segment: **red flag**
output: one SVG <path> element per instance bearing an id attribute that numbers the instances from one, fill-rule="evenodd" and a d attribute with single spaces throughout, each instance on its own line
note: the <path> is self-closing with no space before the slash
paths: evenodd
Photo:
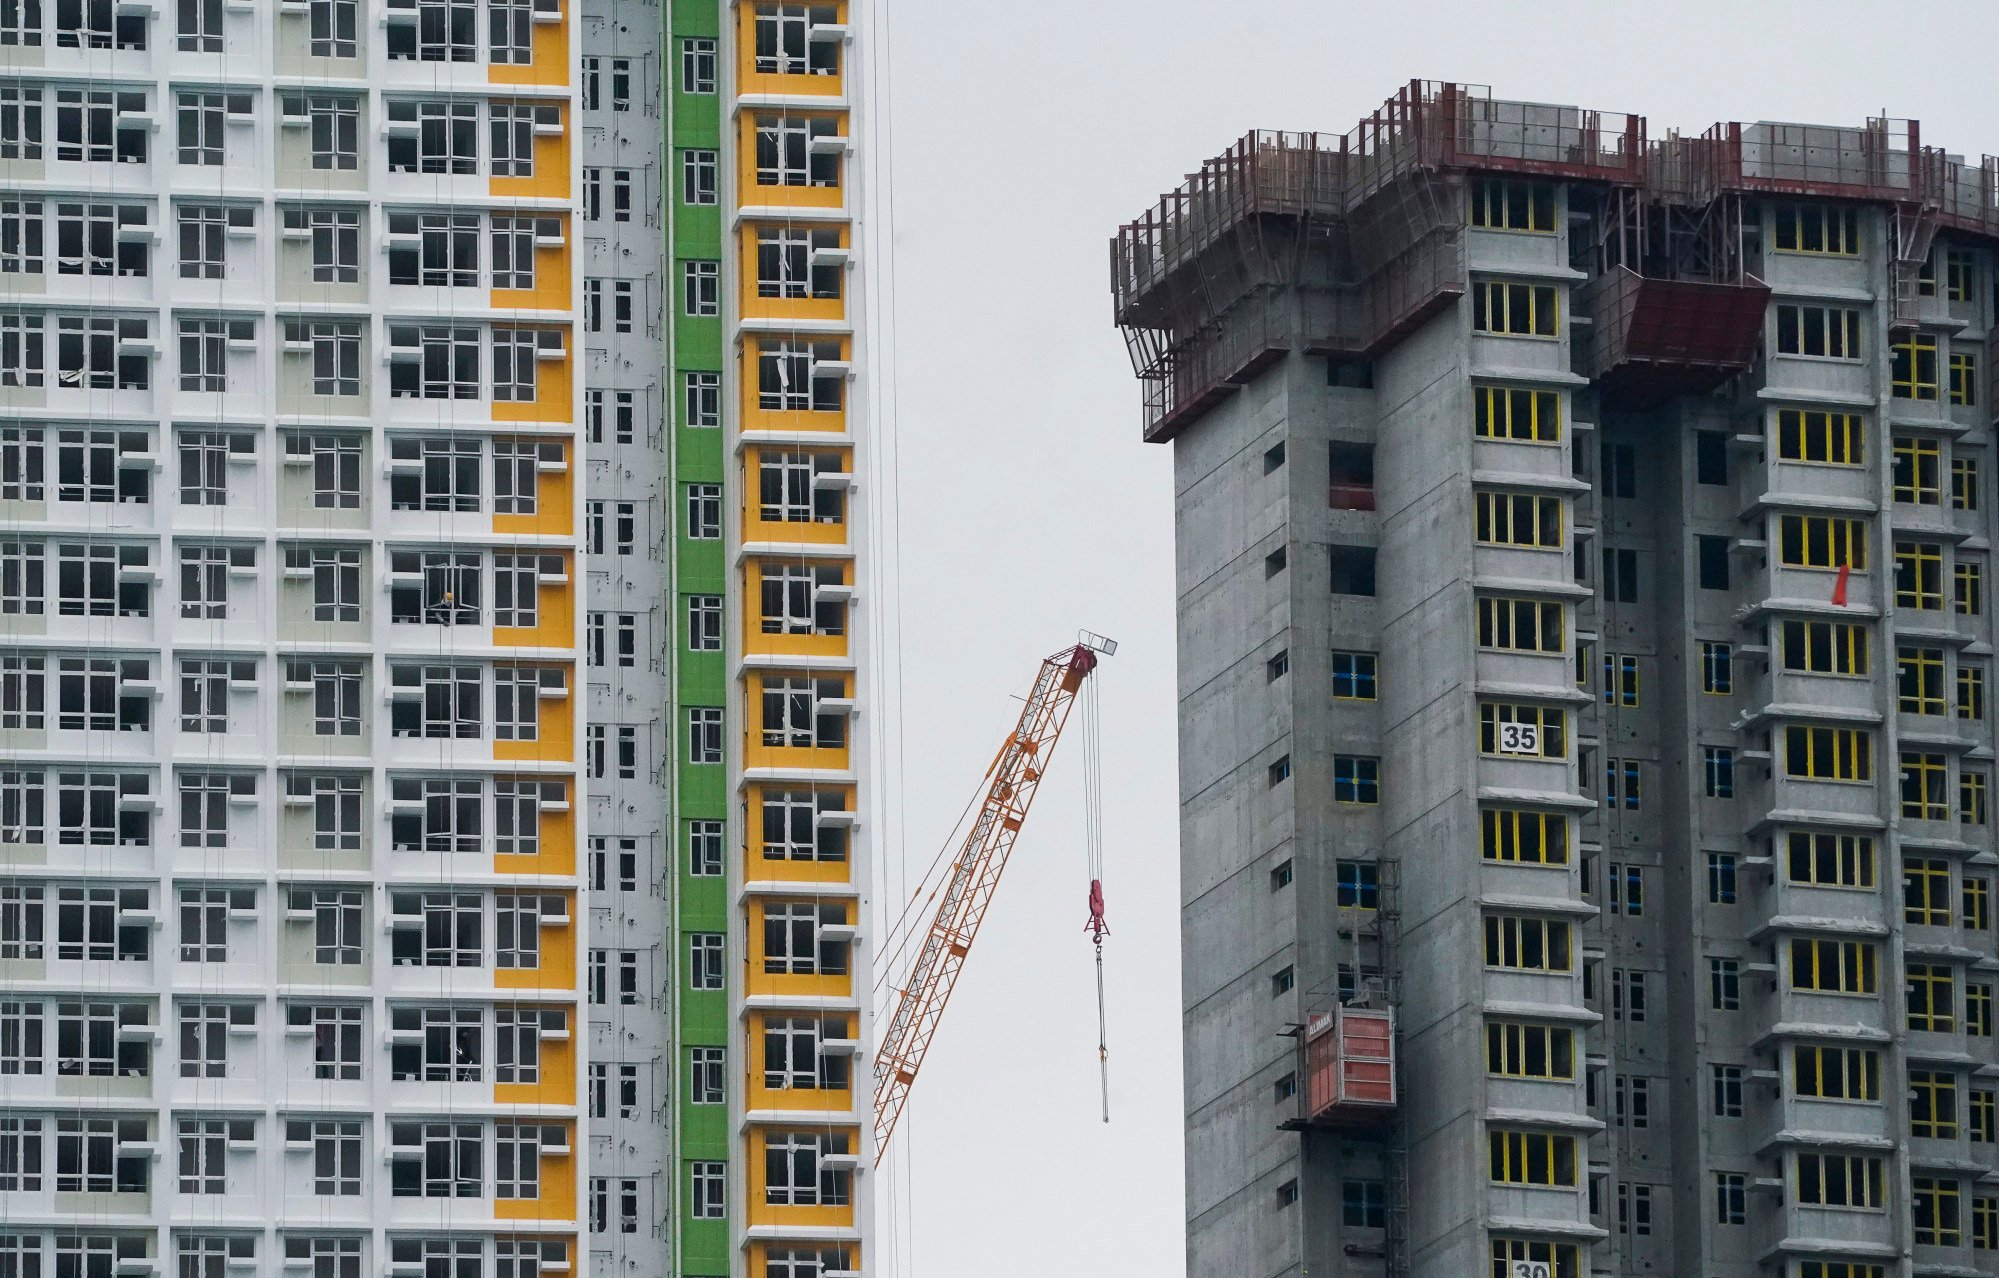
<path id="1" fill-rule="evenodd" d="M 1835 584 L 1832 592 L 1831 601 L 1835 606 L 1847 606 L 1847 598 L 1849 571 L 1849 565 L 1843 562 L 1839 568 Z"/>

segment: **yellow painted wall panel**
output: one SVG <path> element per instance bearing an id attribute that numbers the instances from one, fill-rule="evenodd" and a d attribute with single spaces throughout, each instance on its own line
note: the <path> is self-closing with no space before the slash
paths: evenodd
<path id="1" fill-rule="evenodd" d="M 736 47 L 739 52 L 737 75 L 737 92 L 745 95 L 823 96 L 837 98 L 843 95 L 845 87 L 846 48 L 842 46 L 839 73 L 831 75 L 801 75 L 759 71 L 757 67 L 755 19 L 758 10 L 775 7 L 767 4 L 739 4 L 736 9 L 737 19 Z M 840 3 L 833 6 L 838 24 L 845 24 L 848 20 L 847 4 Z"/>
<path id="2" fill-rule="evenodd" d="M 562 0 L 562 22 L 535 22 L 531 30 L 529 46 L 530 61 L 526 64 L 493 64 L 489 66 L 489 81 L 496 85 L 566 85 L 569 81 L 569 0 Z"/>

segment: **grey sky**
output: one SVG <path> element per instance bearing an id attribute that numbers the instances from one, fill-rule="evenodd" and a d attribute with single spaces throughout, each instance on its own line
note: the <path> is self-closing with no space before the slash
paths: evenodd
<path id="1" fill-rule="evenodd" d="M 1880 112 L 1922 120 L 1924 141 L 1965 153 L 1999 152 L 1999 84 L 1990 69 L 1999 9 L 1990 3 L 1707 3 L 1369 4 L 1220 0 L 875 0 L 891 42 L 900 464 L 904 833 L 913 882 L 973 791 L 1037 661 L 1086 626 L 1122 641 L 1102 676 L 1113 1123 L 1098 1122 L 1094 1003 L 1085 909 L 1080 734 L 1065 741 L 954 998 L 877 1188 L 884 1215 L 876 1272 L 901 1278 L 1068 1278 L 1072 1275 L 1179 1275 L 1183 1268 L 1170 454 L 1139 442 L 1136 383 L 1109 313 L 1106 241 L 1116 227 L 1250 127 L 1343 132 L 1411 77 L 1491 84 L 1495 95 L 1646 114 L 1652 131 L 1699 131 L 1719 119 L 1855 123 Z"/>

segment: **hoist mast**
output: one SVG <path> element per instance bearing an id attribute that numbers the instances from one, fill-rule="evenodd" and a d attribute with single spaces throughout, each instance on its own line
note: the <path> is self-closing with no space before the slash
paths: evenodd
<path id="1" fill-rule="evenodd" d="M 1115 642 L 1084 631 L 1081 642 L 1044 660 L 1016 725 L 985 774 L 989 781 L 978 814 L 947 875 L 939 904 L 884 1031 L 875 1059 L 875 1138 L 877 1159 L 887 1146 L 959 974 L 1079 691 L 1102 657 L 1115 653 Z"/>

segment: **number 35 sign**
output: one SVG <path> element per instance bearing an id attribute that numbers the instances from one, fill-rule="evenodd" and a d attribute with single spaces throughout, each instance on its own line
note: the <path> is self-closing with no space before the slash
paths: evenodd
<path id="1" fill-rule="evenodd" d="M 1498 727 L 1498 751 L 1507 754 L 1539 755 L 1541 751 L 1541 731 L 1539 725 L 1515 723 L 1500 723 Z M 1548 1278 L 1546 1265 L 1538 1262 L 1524 1262 L 1516 1262 L 1512 1278 Z M 1538 1267 L 1539 1273 L 1531 1274 L 1527 1271 L 1530 1266 Z"/>

